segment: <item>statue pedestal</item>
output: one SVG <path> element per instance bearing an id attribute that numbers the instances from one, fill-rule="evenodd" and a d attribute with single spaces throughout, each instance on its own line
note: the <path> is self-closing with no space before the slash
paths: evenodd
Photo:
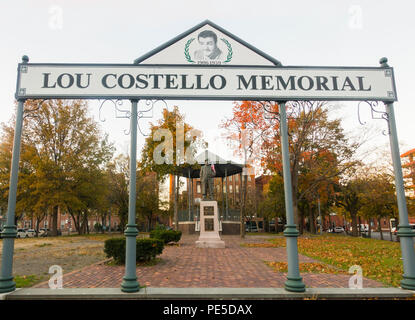
<path id="1" fill-rule="evenodd" d="M 220 238 L 219 231 L 219 227 L 218 212 L 217 201 L 200 201 L 200 235 L 198 241 L 196 241 L 196 247 L 203 248 L 225 248 L 225 242 Z"/>

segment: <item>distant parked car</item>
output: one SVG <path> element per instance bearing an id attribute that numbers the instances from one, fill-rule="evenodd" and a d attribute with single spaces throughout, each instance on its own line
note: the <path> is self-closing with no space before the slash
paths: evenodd
<path id="1" fill-rule="evenodd" d="M 47 237 L 48 235 L 49 229 L 47 228 L 40 228 L 39 231 L 39 236 L 42 237 Z"/>
<path id="2" fill-rule="evenodd" d="M 26 231 L 27 237 L 35 237 L 36 235 L 36 231 L 33 229 L 29 229 L 27 230 Z"/>
<path id="3" fill-rule="evenodd" d="M 251 225 L 246 225 L 246 232 L 258 232 L 258 229 L 256 224 L 249 224 Z"/>
<path id="4" fill-rule="evenodd" d="M 335 227 L 333 231 L 335 233 L 341 233 L 345 232 L 344 228 L 342 227 Z"/>
<path id="5" fill-rule="evenodd" d="M 17 229 L 17 233 L 16 237 L 19 238 L 27 238 L 28 236 L 26 230 L 22 228 L 18 228 L 20 229 Z"/>

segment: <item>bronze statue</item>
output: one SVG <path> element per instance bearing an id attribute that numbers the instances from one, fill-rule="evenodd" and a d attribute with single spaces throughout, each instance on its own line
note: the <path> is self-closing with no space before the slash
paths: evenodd
<path id="1" fill-rule="evenodd" d="M 213 164 L 211 165 L 208 164 L 208 160 L 206 158 L 205 163 L 201 168 L 200 173 L 201 187 L 203 196 L 203 200 L 214 200 L 214 181 L 213 177 L 217 176 Z"/>

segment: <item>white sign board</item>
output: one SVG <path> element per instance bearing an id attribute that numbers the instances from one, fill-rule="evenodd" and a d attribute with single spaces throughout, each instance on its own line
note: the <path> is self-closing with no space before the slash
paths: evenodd
<path id="1" fill-rule="evenodd" d="M 75 98 L 164 99 L 248 100 L 369 100 L 392 101 L 397 100 L 392 68 L 292 67 L 260 66 L 253 67 L 245 66 L 149 65 L 47 64 L 19 64 L 16 99 L 41 98 L 54 98 L 71 99 Z"/>

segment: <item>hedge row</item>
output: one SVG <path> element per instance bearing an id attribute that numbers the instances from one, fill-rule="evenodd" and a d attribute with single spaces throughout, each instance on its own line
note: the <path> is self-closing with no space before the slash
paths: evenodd
<path id="1" fill-rule="evenodd" d="M 164 242 L 158 239 L 148 239 L 136 239 L 136 261 L 139 262 L 144 261 L 148 261 L 155 258 L 156 256 L 161 254 L 164 248 Z M 126 238 L 112 238 L 105 241 L 104 251 L 107 257 L 112 257 L 116 263 L 121 264 L 125 264 Z"/>
<path id="2" fill-rule="evenodd" d="M 167 244 L 171 242 L 176 242 L 180 241 L 182 233 L 181 231 L 169 230 L 157 229 L 150 231 L 150 238 L 162 240 L 164 244 Z"/>

